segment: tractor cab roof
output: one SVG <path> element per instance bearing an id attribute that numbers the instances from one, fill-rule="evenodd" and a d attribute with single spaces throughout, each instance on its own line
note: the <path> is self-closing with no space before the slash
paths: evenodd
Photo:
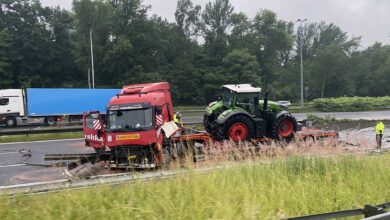
<path id="1" fill-rule="evenodd" d="M 222 87 L 230 90 L 237 93 L 257 93 L 261 92 L 261 88 L 255 87 L 253 87 L 249 84 L 231 84 L 229 85 L 223 85 Z"/>

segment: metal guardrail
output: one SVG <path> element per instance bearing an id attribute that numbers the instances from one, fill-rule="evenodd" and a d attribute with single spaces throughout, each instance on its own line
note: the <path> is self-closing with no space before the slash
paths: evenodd
<path id="1" fill-rule="evenodd" d="M 78 123 L 64 123 L 60 124 L 57 126 L 51 126 L 53 127 L 42 125 L 27 125 L 16 128 L 12 128 L 0 127 L 0 136 L 9 135 L 25 135 L 45 133 L 54 133 L 73 132 L 82 131 L 82 127 L 80 122 L 76 122 Z M 184 126 L 190 126 L 199 125 L 203 123 L 204 122 L 198 121 L 193 121 L 187 122 L 185 121 L 183 122 Z M 187 113 L 203 113 L 204 109 L 200 110 L 185 110 L 181 111 L 184 115 Z"/>
<path id="2" fill-rule="evenodd" d="M 80 126 L 66 126 L 64 127 L 32 127 L 22 128 L 8 129 L 4 129 L 0 128 L 0 136 L 5 135 L 27 135 L 27 136 L 31 134 L 50 133 L 54 133 L 73 132 L 82 131 L 84 127 Z M 186 122 L 185 121 L 184 126 L 190 126 L 199 125 L 203 123 L 201 122 Z"/>
<path id="3" fill-rule="evenodd" d="M 0 129 L 0 136 L 3 135 L 17 135 L 24 134 L 28 136 L 29 134 L 48 133 L 56 133 L 69 132 L 82 131 L 82 126 L 69 126 L 65 127 L 31 127 L 27 128 L 11 129 Z"/>
<path id="4" fill-rule="evenodd" d="M 16 195 L 26 194 L 45 193 L 55 192 L 60 190 L 69 189 L 67 190 L 89 187 L 99 185 L 114 185 L 134 182 L 137 181 L 150 181 L 171 178 L 176 177 L 180 175 L 198 174 L 206 174 L 219 171 L 220 170 L 226 169 L 227 166 L 217 166 L 215 167 L 210 167 L 196 168 L 192 170 L 185 169 L 171 170 L 164 170 L 159 172 L 145 173 L 128 173 L 108 174 L 95 176 L 91 176 L 89 179 L 76 181 L 71 181 L 68 179 L 62 179 L 53 181 L 45 182 L 41 182 L 22 184 L 6 186 L 0 186 L 0 196 L 7 196 L 12 197 Z"/>
<path id="5" fill-rule="evenodd" d="M 203 110 L 188 110 L 178 111 L 181 112 L 182 114 L 191 113 L 204 113 L 205 111 L 205 109 L 201 109 Z"/>
<path id="6" fill-rule="evenodd" d="M 342 218 L 356 216 L 363 215 L 365 220 L 382 219 L 380 220 L 390 219 L 390 213 L 385 210 L 386 209 L 390 208 L 390 202 L 389 202 L 381 204 L 375 206 L 367 204 L 363 208 L 348 210 L 339 211 L 326 213 L 318 214 L 303 216 L 299 217 L 287 218 L 287 220 L 322 220 L 338 218 Z"/>

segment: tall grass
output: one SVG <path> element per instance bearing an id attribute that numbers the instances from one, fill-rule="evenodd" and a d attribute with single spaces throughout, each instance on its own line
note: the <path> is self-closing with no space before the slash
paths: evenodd
<path id="1" fill-rule="evenodd" d="M 325 212 L 360 207 L 367 203 L 376 204 L 390 200 L 390 154 L 381 156 L 359 157 L 354 156 L 330 158 L 314 158 L 292 157 L 288 159 L 277 159 L 265 164 L 253 162 L 239 166 L 231 167 L 219 172 L 208 174 L 192 174 L 180 176 L 173 179 L 151 182 L 141 182 L 116 186 L 105 186 L 73 191 L 65 191 L 53 194 L 30 196 L 21 196 L 11 199 L 4 198 L 0 199 L 0 219 L 175 219 L 278 219 L 283 217 Z"/>

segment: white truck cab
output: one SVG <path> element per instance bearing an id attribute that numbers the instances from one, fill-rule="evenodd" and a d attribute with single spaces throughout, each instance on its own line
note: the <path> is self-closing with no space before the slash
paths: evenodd
<path id="1" fill-rule="evenodd" d="M 7 127 L 12 127 L 16 125 L 16 118 L 25 116 L 26 111 L 25 109 L 25 105 L 24 90 L 20 89 L 6 89 L 4 90 L 0 90 L 0 122 L 1 124 L 5 123 Z"/>

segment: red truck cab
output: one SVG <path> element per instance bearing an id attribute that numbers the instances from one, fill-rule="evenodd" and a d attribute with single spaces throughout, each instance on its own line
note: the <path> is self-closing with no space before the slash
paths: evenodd
<path id="1" fill-rule="evenodd" d="M 163 133 L 161 127 L 164 123 L 172 121 L 174 114 L 169 85 L 167 82 L 141 84 L 124 86 L 120 93 L 110 99 L 105 116 L 103 116 L 98 112 L 90 112 L 84 113 L 83 128 L 85 137 L 86 145 L 94 148 L 97 153 L 105 152 L 106 148 L 110 148 L 111 160 L 119 165 L 133 163 L 132 165 L 155 166 L 159 166 L 163 161 L 164 143 L 169 143 Z"/>

